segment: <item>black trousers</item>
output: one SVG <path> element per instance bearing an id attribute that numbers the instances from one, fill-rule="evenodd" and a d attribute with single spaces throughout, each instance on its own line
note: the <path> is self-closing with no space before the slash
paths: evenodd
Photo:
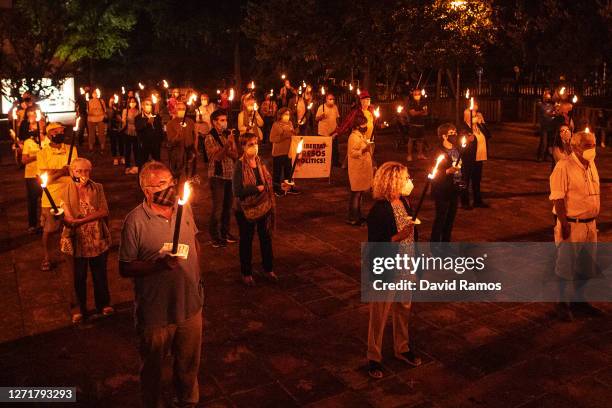
<path id="1" fill-rule="evenodd" d="M 469 194 L 470 184 L 473 191 L 473 200 L 474 204 L 482 203 L 481 188 L 481 183 L 483 167 L 483 161 L 475 161 L 473 162 L 465 162 L 462 171 L 466 187 L 461 197 L 462 205 L 466 206 L 470 204 Z"/>
<path id="2" fill-rule="evenodd" d="M 111 153 L 113 157 L 118 157 L 124 155 L 124 141 L 125 137 L 124 133 L 119 130 L 110 129 L 109 132 Z"/>
<path id="3" fill-rule="evenodd" d="M 110 305 L 110 296 L 108 287 L 107 272 L 107 258 L 108 252 L 105 252 L 95 257 L 73 257 L 74 273 L 74 286 L 81 313 L 87 315 L 87 274 L 88 266 L 92 273 L 94 294 L 96 309 L 100 313 L 104 307 Z"/>
<path id="4" fill-rule="evenodd" d="M 131 160 L 132 154 L 133 151 L 134 161 L 134 165 L 139 165 L 140 161 L 139 154 L 139 144 L 137 138 L 138 137 L 125 135 L 124 140 L 124 156 L 127 169 L 133 165 Z"/>
<path id="5" fill-rule="evenodd" d="M 338 135 L 336 135 L 336 136 L 332 138 L 332 165 L 335 167 L 341 167 L 341 163 L 339 159 L 339 146 Z"/>
<path id="6" fill-rule="evenodd" d="M 232 181 L 219 178 L 220 177 L 211 177 L 209 180 L 211 192 L 212 203 L 212 207 L 209 225 L 209 230 L 211 238 L 214 242 L 226 238 L 230 228 L 231 212 L 233 202 Z"/>
<path id="7" fill-rule="evenodd" d="M 239 243 L 239 251 L 241 267 L 241 272 L 243 276 L 252 276 L 252 247 L 255 230 L 257 227 L 261 253 L 263 270 L 266 272 L 273 272 L 273 253 L 271 231 L 267 228 L 268 218 L 272 216 L 271 211 L 256 221 L 252 222 L 247 220 L 242 211 L 236 211 L 235 214 L 239 229 L 240 240 Z"/>
<path id="8" fill-rule="evenodd" d="M 540 131 L 540 137 L 538 149 L 537 154 L 537 159 L 540 160 L 545 159 L 550 156 L 548 149 L 552 146 L 554 131 L 550 130 L 542 129 Z"/>
<path id="9" fill-rule="evenodd" d="M 430 241 L 433 242 L 451 242 L 451 235 L 458 205 L 458 195 L 453 195 L 445 199 L 435 199 L 435 218 L 433 223 Z"/>
<path id="10" fill-rule="evenodd" d="M 151 158 L 157 161 L 161 161 L 161 141 L 155 141 L 154 140 L 141 143 L 139 143 L 139 156 L 138 167 L 140 168 Z"/>
<path id="11" fill-rule="evenodd" d="M 38 211 L 40 200 L 42 194 L 42 190 L 38 182 L 37 178 L 25 178 L 27 198 L 28 224 L 28 226 L 34 228 L 38 227 L 39 223 Z"/>
<path id="12" fill-rule="evenodd" d="M 269 142 L 269 138 L 272 125 L 273 125 L 274 119 L 273 117 L 264 117 L 263 138 L 263 144 L 265 144 Z"/>
<path id="13" fill-rule="evenodd" d="M 80 120 L 78 132 L 78 141 L 79 145 L 82 145 L 85 141 L 85 137 L 84 139 L 85 132 L 87 129 L 87 121 L 88 117 L 87 114 L 84 114 L 80 116 Z"/>
<path id="14" fill-rule="evenodd" d="M 274 187 L 277 192 L 281 192 L 281 184 L 284 179 L 288 179 L 290 175 L 292 166 L 291 159 L 289 156 L 278 156 L 273 158 L 273 181 Z"/>
<path id="15" fill-rule="evenodd" d="M 350 195 L 349 204 L 349 218 L 348 216 L 349 221 L 358 221 L 362 218 L 361 211 L 361 206 L 363 191 L 351 191 Z"/>

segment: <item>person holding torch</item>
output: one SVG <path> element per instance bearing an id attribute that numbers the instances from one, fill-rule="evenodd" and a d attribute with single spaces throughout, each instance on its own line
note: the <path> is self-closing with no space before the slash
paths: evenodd
<path id="1" fill-rule="evenodd" d="M 200 275 L 200 250 L 196 235 L 198 231 L 193 216 L 192 210 L 183 192 L 181 225 L 178 236 L 179 248 L 178 255 L 172 253 L 178 211 L 175 179 L 170 171 L 162 162 L 150 161 L 141 170 L 138 181 L 146 199 L 126 216 L 122 227 L 119 254 L 119 272 L 122 277 L 134 279 L 135 321 L 139 339 L 139 350 L 141 359 L 140 378 L 142 403 L 146 407 L 169 406 L 162 393 L 164 372 L 172 371 L 175 396 L 179 406 L 195 406 L 199 400 L 198 376 L 202 345 L 202 325 L 203 287 Z"/>
<path id="2" fill-rule="evenodd" d="M 377 171 L 372 184 L 373 196 L 376 201 L 370 211 L 367 218 L 368 234 L 368 242 L 375 243 L 397 243 L 400 251 L 409 256 L 414 256 L 414 243 L 418 241 L 418 232 L 415 227 L 414 212 L 407 198 L 413 190 L 413 185 L 407 167 L 397 162 L 386 162 Z M 367 348 L 367 357 L 369 364 L 368 374 L 373 378 L 379 379 L 384 376 L 382 364 L 382 347 L 383 337 L 389 313 L 392 313 L 393 329 L 393 346 L 395 358 L 411 366 L 420 366 L 421 358 L 417 356 L 411 346 L 409 339 L 409 328 L 411 309 L 411 299 L 399 301 L 395 299 L 395 292 L 389 291 L 387 300 L 380 302 L 370 302 L 370 309 Z"/>
<path id="3" fill-rule="evenodd" d="M 481 182 L 484 162 L 487 161 L 487 155 L 488 139 L 490 135 L 485 125 L 485 121 L 482 113 L 478 111 L 479 107 L 478 102 L 474 100 L 470 100 L 470 106 L 464 110 L 464 123 L 471 134 L 468 138 L 470 145 L 463 158 L 464 165 L 463 172 L 466 187 L 462 194 L 462 207 L 466 209 L 472 209 L 469 197 L 469 187 L 472 186 L 473 196 L 473 207 L 480 208 L 488 208 L 489 206 L 482 200 L 481 189 Z"/>
<path id="4" fill-rule="evenodd" d="M 37 154 L 38 171 L 40 175 L 47 192 L 43 195 L 41 203 L 41 224 L 43 228 L 42 245 L 43 243 L 43 260 L 41 264 L 41 271 L 47 271 L 51 269 L 49 241 L 50 236 L 58 231 L 61 223 L 58 213 L 52 213 L 51 211 L 54 204 L 49 198 L 59 203 L 63 196 L 66 186 L 71 182 L 68 164 L 69 146 L 64 144 L 64 126 L 59 123 L 55 122 L 49 124 L 46 129 L 47 135 L 50 140 L 49 145 L 40 150 Z M 72 154 L 72 160 L 78 158 L 77 150 L 74 146 Z"/>
<path id="5" fill-rule="evenodd" d="M 347 150 L 348 160 L 348 171 L 350 187 L 350 193 L 348 219 L 347 223 L 353 226 L 359 226 L 363 224 L 366 219 L 362 217 L 361 210 L 361 204 L 364 193 L 370 190 L 372 185 L 373 169 L 372 154 L 373 144 L 368 137 L 368 120 L 362 113 L 355 116 L 351 133 L 348 140 Z"/>

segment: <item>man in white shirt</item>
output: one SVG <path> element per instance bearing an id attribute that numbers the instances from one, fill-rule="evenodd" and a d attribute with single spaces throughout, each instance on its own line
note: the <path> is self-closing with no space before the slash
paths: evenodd
<path id="1" fill-rule="evenodd" d="M 340 116 L 337 106 L 335 104 L 335 96 L 332 94 L 327 94 L 325 103 L 320 105 L 317 111 L 315 119 L 318 124 L 318 135 L 323 136 L 332 136 L 332 165 L 336 167 L 340 167 L 338 149 L 338 142 L 336 130 Z"/>
<path id="2" fill-rule="evenodd" d="M 569 322 L 573 319 L 572 311 L 580 311 L 590 315 L 598 315 L 602 312 L 585 301 L 583 291 L 590 278 L 597 276 L 597 270 L 595 266 L 597 234 L 596 218 L 600 210 L 600 184 L 597 169 L 595 165 L 596 143 L 594 134 L 586 132 L 579 132 L 574 134 L 571 141 L 572 153 L 557 163 L 550 177 L 550 199 L 554 204 L 553 212 L 556 217 L 554 235 L 558 250 L 555 271 L 560 283 L 560 302 L 557 309 L 560 318 Z M 569 304 L 565 291 L 568 281 L 573 281 L 575 292 Z"/>

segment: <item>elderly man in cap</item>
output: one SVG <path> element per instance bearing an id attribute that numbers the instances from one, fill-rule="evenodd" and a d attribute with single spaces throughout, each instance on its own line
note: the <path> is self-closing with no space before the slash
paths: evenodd
<path id="1" fill-rule="evenodd" d="M 39 174 L 47 173 L 48 177 L 47 190 L 58 206 L 67 186 L 70 182 L 69 164 L 68 161 L 70 145 L 64 144 L 64 126 L 60 123 L 55 122 L 47 125 L 46 131 L 49 141 L 49 145 L 38 151 L 37 156 L 38 170 Z M 41 202 L 41 223 L 43 230 L 42 240 L 44 257 L 41 266 L 41 270 L 48 271 L 51 267 L 49 249 L 49 237 L 53 234 L 58 231 L 61 224 L 61 220 L 51 212 L 51 204 L 46 194 L 43 194 Z M 72 160 L 78 157 L 76 147 L 73 147 Z"/>
<path id="2" fill-rule="evenodd" d="M 559 279 L 560 301 L 556 308 L 560 319 L 570 322 L 573 318 L 572 311 L 581 312 L 593 316 L 600 315 L 601 311 L 588 303 L 584 296 L 584 290 L 589 279 L 598 275 L 595 263 L 597 235 L 596 219 L 600 210 L 600 184 L 597 169 L 594 161 L 596 153 L 596 143 L 594 134 L 585 131 L 573 134 L 571 142 L 572 154 L 557 163 L 550 177 L 550 199 L 554 204 L 553 212 L 557 218 L 554 232 L 555 242 L 557 246 L 557 258 L 555 272 Z M 566 286 L 572 282 L 574 287 L 574 295 L 566 295 Z"/>
<path id="3" fill-rule="evenodd" d="M 174 406 L 195 407 L 199 400 L 199 389 L 197 377 L 199 370 L 202 334 L 202 319 L 203 289 L 200 276 L 199 245 L 196 236 L 198 232 L 190 205 L 186 204 L 183 211 L 179 240 L 188 249 L 182 257 L 170 255 L 168 251 L 162 249 L 172 244 L 177 214 L 177 197 L 175 179 L 169 169 L 161 162 L 151 161 L 142 168 L 139 177 L 140 186 L 146 199 L 127 215 L 122 228 L 119 252 L 119 269 L 121 276 L 134 279 L 136 329 L 139 336 L 139 349 L 142 362 L 140 375 L 143 405 L 147 407 L 169 406 L 164 404 L 162 390 L 164 368 L 172 368 L 177 402 Z"/>

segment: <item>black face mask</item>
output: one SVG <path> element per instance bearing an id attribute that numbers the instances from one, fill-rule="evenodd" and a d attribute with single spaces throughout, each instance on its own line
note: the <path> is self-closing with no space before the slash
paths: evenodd
<path id="1" fill-rule="evenodd" d="M 56 134 L 51 137 L 51 141 L 55 144 L 61 144 L 64 142 L 65 138 L 64 134 L 62 133 L 60 134 Z"/>
<path id="2" fill-rule="evenodd" d="M 367 126 L 362 126 L 364 127 L 359 127 L 358 129 L 361 133 L 365 134 L 367 131 Z"/>
<path id="3" fill-rule="evenodd" d="M 175 187 L 171 186 L 163 190 L 153 193 L 152 201 L 154 204 L 166 207 L 171 207 L 175 204 L 177 199 Z"/>
<path id="4" fill-rule="evenodd" d="M 454 146 L 456 146 L 457 145 L 458 137 L 455 133 L 454 135 L 448 135 L 447 141 L 453 145 Z"/>

